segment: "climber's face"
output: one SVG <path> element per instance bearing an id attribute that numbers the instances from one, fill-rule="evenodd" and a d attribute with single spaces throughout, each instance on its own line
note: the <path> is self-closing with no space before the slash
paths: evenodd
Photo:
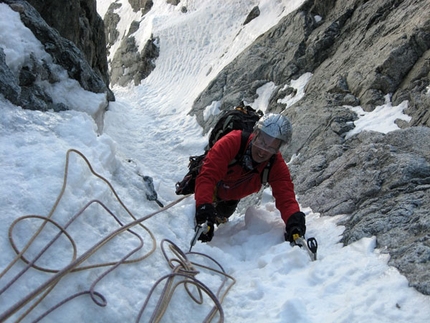
<path id="1" fill-rule="evenodd" d="M 277 153 L 281 145 L 281 140 L 276 138 L 271 137 L 264 133 L 260 131 L 256 135 L 253 140 L 253 143 L 251 151 L 253 160 L 258 163 L 260 163 L 269 160 L 271 156 Z"/>

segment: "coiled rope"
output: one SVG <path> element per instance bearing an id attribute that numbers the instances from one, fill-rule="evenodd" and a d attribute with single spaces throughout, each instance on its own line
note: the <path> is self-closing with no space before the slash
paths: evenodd
<path id="1" fill-rule="evenodd" d="M 146 220 L 174 206 L 190 195 L 183 196 L 158 210 L 141 218 L 136 218 L 122 201 L 109 181 L 102 176 L 95 172 L 87 158 L 79 150 L 71 149 L 67 151 L 62 189 L 51 210 L 47 216 L 29 215 L 18 218 L 11 225 L 9 231 L 9 242 L 17 255 L 0 274 L 0 280 L 20 259 L 27 265 L 0 290 L 0 296 L 31 268 L 54 274 L 51 278 L 17 302 L 0 315 L 0 323 L 5 321 L 32 301 L 35 302 L 18 318 L 17 323 L 23 320 L 54 288 L 59 281 L 69 273 L 94 268 L 112 266 L 96 279 L 87 291 L 82 291 L 67 298 L 57 304 L 33 321 L 38 322 L 47 315 L 67 302 L 79 296 L 89 294 L 92 300 L 99 306 L 106 306 L 106 300 L 103 295 L 94 290 L 97 283 L 120 265 L 138 262 L 150 256 L 156 250 L 156 240 L 151 231 L 141 223 Z M 154 319 L 149 322 L 159 322 L 164 313 L 176 287 L 183 284 L 194 301 L 202 302 L 202 290 L 214 301 L 215 306 L 203 322 L 210 322 L 218 311 L 220 315 L 219 323 L 224 321 L 221 303 L 228 291 L 235 282 L 234 278 L 226 274 L 222 268 L 216 261 L 211 259 L 221 270 L 217 270 L 194 263 L 189 262 L 183 252 L 176 246 L 172 242 L 168 241 L 170 248 L 176 257 L 175 259 L 168 259 L 169 264 L 173 270 L 173 273 L 160 279 L 153 288 L 138 316 L 137 321 L 138 323 L 148 301 L 157 285 L 164 280 L 168 280 L 167 286 L 160 297 L 159 305 L 153 315 Z M 124 225 L 115 214 L 99 200 L 91 200 L 63 226 L 54 221 L 52 217 L 55 212 L 66 189 L 68 176 L 71 153 L 75 153 L 84 160 L 92 174 L 106 183 L 122 207 L 134 221 Z M 66 229 L 93 204 L 99 205 L 114 218 L 120 227 L 105 237 L 78 257 L 76 244 Z M 86 266 L 79 266 L 84 262 L 112 239 L 125 231 L 135 235 L 140 242 L 138 246 L 118 261 Z M 66 236 L 73 248 L 72 261 L 62 269 L 56 270 L 35 265 L 37 261 L 43 254 L 62 234 Z M 20 251 L 13 238 L 13 232 L 17 223 L 26 219 L 39 219 L 43 221 L 41 226 Z M 31 260 L 27 259 L 24 255 L 49 222 L 59 229 L 59 233 Z M 222 285 L 215 295 L 203 284 L 194 278 L 197 273 L 194 266 L 208 269 L 224 277 Z M 128 259 L 144 246 L 143 238 L 130 229 L 137 225 L 141 226 L 149 235 L 152 243 L 152 248 L 144 255 L 135 259 Z M 195 298 L 187 286 L 192 285 L 197 287 L 199 298 Z M 227 279 L 232 279 L 232 284 L 221 294 L 221 289 L 226 283 Z M 183 281 L 172 286 L 172 279 L 179 277 L 183 277 Z M 162 244 L 163 254 L 167 258 L 163 244 L 167 242 L 163 240 Z M 211 258 L 200 253 L 200 256 Z"/>
<path id="2" fill-rule="evenodd" d="M 236 281 L 233 277 L 227 274 L 219 263 L 212 258 L 204 254 L 192 252 L 184 253 L 171 241 L 164 239 L 161 246 L 165 258 L 172 269 L 172 273 L 161 278 L 156 282 L 150 291 L 148 296 L 137 318 L 136 323 L 139 322 L 148 303 L 157 286 L 166 281 L 165 286 L 151 317 L 149 322 L 154 323 L 160 322 L 167 309 L 175 291 L 178 286 L 183 285 L 191 299 L 198 304 L 203 304 L 203 291 L 214 302 L 214 306 L 207 316 L 203 320 L 204 323 L 211 322 L 219 311 L 219 318 L 218 322 L 224 322 L 224 313 L 221 305 L 226 295 Z M 221 276 L 222 282 L 218 288 L 216 295 L 204 284 L 195 277 L 199 272 L 195 267 L 199 267 Z M 187 255 L 204 257 L 213 262 L 220 270 L 194 262 L 189 261 Z M 168 244 L 169 249 L 174 254 L 174 258 L 168 257 L 164 244 Z M 190 286 L 196 287 L 197 297 L 192 291 Z M 230 284 L 226 284 L 229 279 L 231 280 Z M 197 320 L 194 316 L 192 320 Z"/>

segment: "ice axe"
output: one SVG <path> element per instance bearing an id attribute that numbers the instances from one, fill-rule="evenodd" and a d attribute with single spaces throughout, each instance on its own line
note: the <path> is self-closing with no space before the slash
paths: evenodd
<path id="1" fill-rule="evenodd" d="M 307 239 L 307 240 L 303 237 L 296 233 L 297 234 L 293 234 L 293 238 L 294 242 L 291 244 L 296 245 L 300 246 L 298 247 L 303 247 L 308 253 L 312 261 L 318 260 L 317 259 L 317 251 L 318 245 L 317 240 L 313 237 Z"/>
<path id="2" fill-rule="evenodd" d="M 210 230 L 210 226 L 206 222 L 202 224 L 197 224 L 195 228 L 195 234 L 192 239 L 190 243 L 190 247 L 189 252 L 191 252 L 192 247 L 196 244 L 197 240 L 200 236 L 202 233 L 206 233 Z"/>

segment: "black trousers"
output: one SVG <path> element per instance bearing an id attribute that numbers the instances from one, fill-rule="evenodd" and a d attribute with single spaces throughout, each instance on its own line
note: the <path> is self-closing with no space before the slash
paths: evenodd
<path id="1" fill-rule="evenodd" d="M 225 201 L 221 200 L 216 203 L 216 208 L 217 214 L 219 217 L 223 217 L 228 218 L 233 214 L 240 200 L 235 200 Z"/>

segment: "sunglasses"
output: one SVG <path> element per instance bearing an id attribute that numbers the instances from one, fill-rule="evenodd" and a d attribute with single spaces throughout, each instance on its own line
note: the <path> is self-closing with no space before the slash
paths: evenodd
<path id="1" fill-rule="evenodd" d="M 264 134 L 261 132 L 256 135 L 256 136 L 253 141 L 253 144 L 258 148 L 266 151 L 270 153 L 271 154 L 276 154 L 280 148 L 280 144 L 276 141 L 279 141 L 279 139 L 273 138 Z"/>

